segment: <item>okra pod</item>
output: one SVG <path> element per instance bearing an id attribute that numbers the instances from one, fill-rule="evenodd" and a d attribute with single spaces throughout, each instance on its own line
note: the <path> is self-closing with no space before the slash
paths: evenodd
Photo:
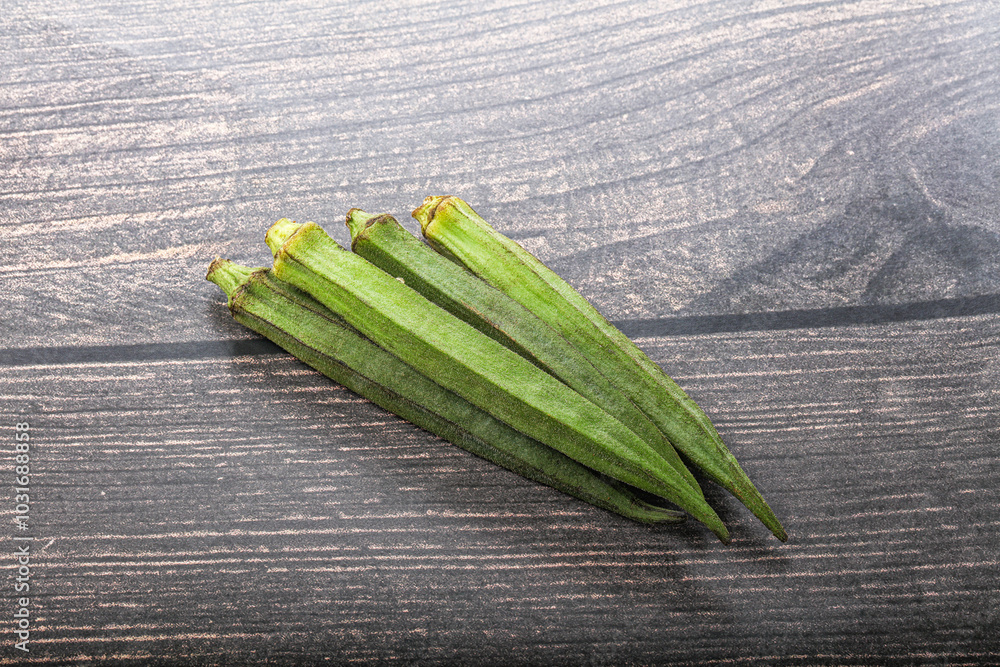
<path id="1" fill-rule="evenodd" d="M 700 487 L 673 447 L 654 424 L 618 388 L 613 385 L 565 338 L 515 300 L 434 251 L 401 226 L 392 215 L 370 215 L 359 209 L 352 209 L 347 216 L 347 225 L 351 233 L 353 251 L 412 288 L 437 305 L 539 366 L 620 420 L 666 460 L 701 494 Z"/>
<path id="2" fill-rule="evenodd" d="M 666 373 L 609 322 L 571 286 L 518 244 L 496 231 L 463 200 L 453 196 L 428 197 L 413 213 L 430 245 L 518 301 L 566 337 L 613 383 L 617 386 L 660 428 L 677 450 L 715 481 L 728 490 L 754 513 L 781 541 L 788 537 L 779 521 L 720 438 L 707 416 Z"/>
<path id="3" fill-rule="evenodd" d="M 276 278 L 270 269 L 253 269 L 219 258 L 211 264 L 207 277 L 227 294 L 229 310 L 237 321 L 267 338 L 334 381 L 408 421 L 468 451 L 534 481 L 541 482 L 591 504 L 643 523 L 682 522 L 684 514 L 649 504 L 627 486 L 600 475 L 544 445 L 521 434 L 422 375 L 357 332 L 343 320 L 302 291 Z"/>
<path id="4" fill-rule="evenodd" d="M 623 424 L 596 405 L 528 361 L 466 324 L 358 255 L 344 250 L 313 222 L 301 225 L 282 219 L 268 230 L 266 240 L 274 255 L 274 275 L 309 293 L 372 341 L 431 379 L 521 432 L 610 477 L 671 501 L 710 528 L 725 543 L 729 540 L 728 531 L 701 495 L 690 487 L 684 478 Z"/>

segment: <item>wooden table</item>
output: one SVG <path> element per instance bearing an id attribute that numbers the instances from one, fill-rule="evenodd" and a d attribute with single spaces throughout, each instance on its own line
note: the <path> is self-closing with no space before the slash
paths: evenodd
<path id="1" fill-rule="evenodd" d="M 0 220 L 2 224 L 0 385 L 5 501 L 2 664 L 373 664 L 1000 664 L 998 601 L 1000 436 L 1000 8 L 993 2 L 953 0 L 878 2 L 371 2 L 7 2 L 0 13 Z M 729 547 L 696 524 L 647 529 L 517 477 L 413 427 L 325 379 L 235 323 L 204 272 L 216 255 L 255 265 L 269 262 L 262 233 L 278 217 L 319 221 L 346 244 L 343 216 L 350 207 L 393 213 L 414 231 L 408 212 L 430 194 L 456 194 L 558 271 L 676 378 L 706 410 L 791 533 L 781 545 L 734 500 L 706 481 L 706 494 L 734 533 Z M 17 455 L 27 453 L 30 480 L 17 481 Z M 26 481 L 31 501 L 21 507 L 14 491 Z"/>

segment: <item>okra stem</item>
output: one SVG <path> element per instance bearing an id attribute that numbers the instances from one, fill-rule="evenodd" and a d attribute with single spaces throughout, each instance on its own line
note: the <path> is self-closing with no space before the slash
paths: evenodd
<path id="1" fill-rule="evenodd" d="M 592 363 L 560 334 L 519 303 L 458 265 L 435 252 L 402 227 L 391 215 L 371 215 L 355 208 L 348 213 L 346 222 L 352 236 L 352 250 L 465 322 L 536 364 L 620 420 L 677 470 L 700 495 L 700 487 L 671 444 L 643 412 L 594 367 Z"/>
<path id="2" fill-rule="evenodd" d="M 351 328 L 343 320 L 302 291 L 277 279 L 269 269 L 251 269 L 227 260 L 217 259 L 210 266 L 207 278 L 226 292 L 231 313 L 237 321 L 266 337 L 329 378 L 412 423 L 468 451 L 523 476 L 548 485 L 594 505 L 643 523 L 682 522 L 684 514 L 646 503 L 628 486 L 600 475 L 544 445 L 521 434 L 428 379 Z"/>
<path id="3" fill-rule="evenodd" d="M 274 255 L 275 276 L 304 290 L 346 320 L 369 339 L 440 384 L 519 431 L 604 474 L 671 501 L 708 526 L 724 543 L 730 538 L 722 522 L 700 494 L 694 491 L 683 477 L 618 420 L 599 407 L 515 353 L 466 324 L 356 254 L 345 251 L 315 223 L 298 224 L 281 219 L 268 232 L 266 239 Z"/>
<path id="4" fill-rule="evenodd" d="M 781 541 L 788 537 L 779 521 L 722 441 L 706 415 L 660 367 L 653 362 L 631 341 L 613 326 L 572 287 L 519 245 L 496 231 L 459 197 L 429 197 L 413 213 L 430 245 L 514 298 L 564 335 L 600 370 L 646 413 L 682 454 L 747 506 Z"/>

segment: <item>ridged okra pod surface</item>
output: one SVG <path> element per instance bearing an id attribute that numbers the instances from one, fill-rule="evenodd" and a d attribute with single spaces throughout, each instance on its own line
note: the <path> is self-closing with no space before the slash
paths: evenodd
<path id="1" fill-rule="evenodd" d="M 591 504 L 642 523 L 682 522 L 683 514 L 649 504 L 627 486 L 600 475 L 539 442 L 532 440 L 423 376 L 358 333 L 343 320 L 302 291 L 276 278 L 269 269 L 251 269 L 227 260 L 215 260 L 206 276 L 226 293 L 231 313 L 237 321 L 267 338 L 334 381 L 408 421 L 468 451 L 527 478 L 548 485 Z"/>
<path id="2" fill-rule="evenodd" d="M 413 213 L 430 245 L 515 299 L 565 336 L 607 377 L 644 411 L 682 454 L 741 501 L 782 541 L 788 537 L 779 521 L 723 442 L 707 416 L 660 367 L 653 362 L 630 340 L 614 327 L 570 285 L 515 242 L 496 231 L 463 200 L 452 196 L 427 197 Z"/>
<path id="3" fill-rule="evenodd" d="M 412 288 L 434 303 L 548 372 L 620 420 L 655 450 L 682 475 L 695 490 L 701 493 L 700 487 L 671 444 L 641 410 L 604 376 L 562 335 L 512 298 L 434 251 L 401 226 L 391 215 L 370 215 L 359 209 L 352 209 L 347 216 L 347 225 L 351 233 L 353 251 Z"/>
<path id="4" fill-rule="evenodd" d="M 602 473 L 673 502 L 712 529 L 722 541 L 728 541 L 728 531 L 701 495 L 692 489 L 684 478 L 636 435 L 607 412 L 512 351 L 468 325 L 364 259 L 338 246 L 319 226 L 312 223 L 301 225 L 283 219 L 269 229 L 266 239 L 274 254 L 274 273 L 317 299 L 371 340 L 433 380 L 521 432 Z"/>

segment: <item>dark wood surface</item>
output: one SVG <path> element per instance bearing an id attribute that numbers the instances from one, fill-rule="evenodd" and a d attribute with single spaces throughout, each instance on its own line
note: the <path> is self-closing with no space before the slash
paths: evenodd
<path id="1" fill-rule="evenodd" d="M 5 1 L 0 4 L 0 289 L 0 399 L 7 486 L 1 664 L 63 663 L 294 664 L 999 664 L 1000 440 L 1000 10 L 992 2 L 630 2 L 218 3 Z M 216 255 L 259 266 L 269 260 L 262 233 L 278 217 L 320 221 L 343 243 L 348 208 L 393 213 L 415 231 L 408 214 L 427 194 L 457 194 L 563 275 L 677 379 L 704 408 L 785 524 L 791 539 L 779 544 L 742 506 L 706 482 L 706 492 L 735 536 L 725 547 L 696 525 L 645 528 L 521 479 L 414 428 L 325 379 L 235 323 L 204 271 Z M 15 649 L 17 537 L 31 537 L 30 654 Z M 30 422 L 31 503 L 27 531 L 14 526 L 15 425 Z"/>

